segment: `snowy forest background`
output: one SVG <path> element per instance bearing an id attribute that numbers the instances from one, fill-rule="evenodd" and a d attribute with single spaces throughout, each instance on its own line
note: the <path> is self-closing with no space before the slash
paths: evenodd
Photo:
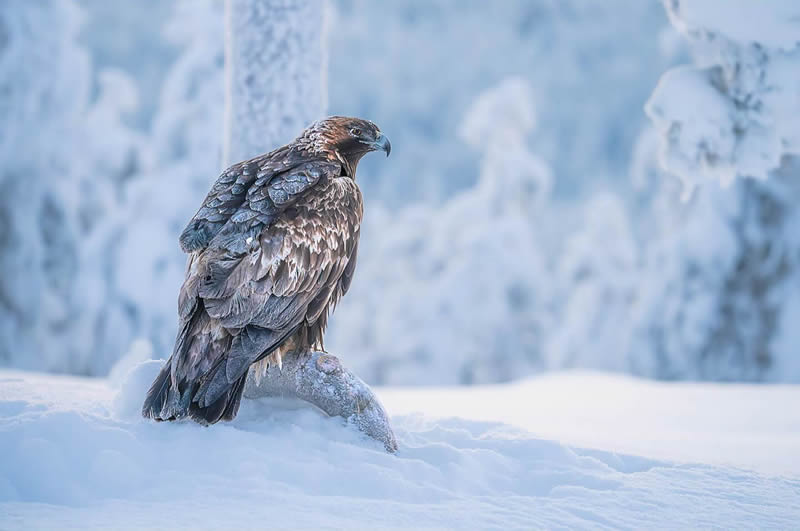
<path id="1" fill-rule="evenodd" d="M 265 90 L 281 103 L 266 148 L 290 140 L 307 122 L 326 114 L 356 115 L 374 120 L 393 142 L 390 161 L 364 159 L 359 178 L 367 202 L 354 287 L 333 315 L 325 346 L 369 383 L 414 385 L 501 382 L 547 370 L 584 366 L 662 379 L 800 381 L 800 221 L 797 208 L 800 184 L 800 4 L 787 0 L 763 3 L 740 0 L 590 0 L 465 1 L 273 0 L 255 35 L 282 43 L 288 36 L 317 46 L 302 52 L 314 62 L 260 65 Z M 177 236 L 238 144 L 222 145 L 238 128 L 225 118 L 225 20 L 222 1 L 7 0 L 0 9 L 0 365 L 101 376 L 139 340 L 147 340 L 155 357 L 168 357 L 175 337 L 177 293 L 185 267 Z"/>

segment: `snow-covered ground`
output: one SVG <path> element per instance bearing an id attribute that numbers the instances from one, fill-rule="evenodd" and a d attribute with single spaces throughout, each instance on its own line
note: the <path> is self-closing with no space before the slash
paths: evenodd
<path id="1" fill-rule="evenodd" d="M 771 475 L 790 475 L 800 478 L 800 407 L 800 385 L 715 384 L 678 382 L 656 382 L 611 373 L 571 371 L 547 373 L 534 379 L 503 385 L 445 388 L 425 391 L 386 389 L 380 394 L 385 406 L 395 416 L 424 410 L 426 416 L 444 417 L 455 416 L 476 420 L 501 422 L 524 428 L 538 437 L 556 440 L 566 444 L 687 463 L 695 462 L 744 468 Z"/>
<path id="2" fill-rule="evenodd" d="M 379 389 L 379 393 L 392 416 L 401 447 L 393 456 L 338 419 L 326 418 L 305 404 L 276 400 L 246 401 L 236 421 L 207 429 L 189 423 L 155 424 L 138 418 L 139 403 L 159 363 L 149 362 L 120 377 L 116 370 L 108 381 L 0 370 L 0 528 L 283 528 L 532 528 L 536 527 L 645 528 L 792 528 L 800 521 L 800 410 L 800 386 L 762 386 L 656 383 L 596 373 L 556 373 L 510 385 L 448 389 Z"/>

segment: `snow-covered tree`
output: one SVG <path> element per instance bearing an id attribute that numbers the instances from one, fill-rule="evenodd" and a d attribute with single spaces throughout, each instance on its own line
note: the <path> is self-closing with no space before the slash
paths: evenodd
<path id="1" fill-rule="evenodd" d="M 291 140 L 310 123 L 323 117 L 327 104 L 327 3 L 316 0 L 226 0 L 225 11 L 226 106 L 223 161 L 225 166 L 266 152 Z"/>
<path id="2" fill-rule="evenodd" d="M 664 2 L 671 21 L 689 43 L 695 64 L 670 70 L 663 77 L 645 108 L 661 137 L 660 161 L 665 169 L 683 180 L 685 205 L 672 204 L 679 214 L 668 213 L 645 252 L 640 301 L 640 322 L 636 323 L 638 347 L 650 353 L 654 373 L 660 376 L 723 379 L 800 379 L 800 362 L 796 353 L 797 335 L 795 329 L 800 291 L 800 238 L 797 202 L 800 198 L 800 120 L 800 26 L 800 4 L 791 0 L 764 3 L 735 0 L 673 0 Z"/>
<path id="3" fill-rule="evenodd" d="M 688 190 L 705 179 L 714 179 L 725 185 L 737 177 L 767 178 L 770 173 L 780 167 L 785 156 L 800 153 L 800 126 L 794 118 L 800 111 L 800 75 L 798 69 L 800 34 L 796 20 L 800 6 L 791 0 L 776 0 L 765 5 L 741 0 L 674 0 L 665 3 L 671 22 L 689 42 L 695 64 L 670 70 L 663 77 L 647 105 L 647 111 L 663 138 L 662 163 L 667 170 L 681 178 Z"/>
<path id="4" fill-rule="evenodd" d="M 121 188 L 140 163 L 141 138 L 121 123 L 121 116 L 137 107 L 136 90 L 128 77 L 120 71 L 101 71 L 95 80 L 89 56 L 77 39 L 84 15 L 73 1 L 50 1 L 36 2 L 4 2 L 0 8 L 0 110 L 0 186 L 3 190 L 0 208 L 2 232 L 0 255 L 4 274 L 0 286 L 0 360 L 22 367 L 92 373 L 92 358 L 97 355 L 108 360 L 117 355 L 105 352 L 112 302 L 108 296 L 109 247 L 117 232 Z M 93 98 L 92 87 L 96 81 L 98 88 Z"/>
<path id="5" fill-rule="evenodd" d="M 165 36 L 179 51 L 164 80 L 149 139 L 154 153 L 154 162 L 127 185 L 125 193 L 127 207 L 123 214 L 126 226 L 114 249 L 113 285 L 117 296 L 128 310 L 127 327 L 117 332 L 124 336 L 125 347 L 115 355 L 121 356 L 131 341 L 138 337 L 149 339 L 157 356 L 166 356 L 173 348 L 177 323 L 176 296 L 183 279 L 186 259 L 178 244 L 178 236 L 201 202 L 217 175 L 221 159 L 224 91 L 223 6 L 221 1 L 184 0 L 175 4 L 173 12 L 165 27 Z"/>
<path id="6" fill-rule="evenodd" d="M 626 372 L 635 371 L 640 354 L 631 348 L 636 293 L 641 286 L 638 267 L 639 250 L 632 225 L 632 218 L 625 204 L 616 194 L 605 192 L 595 195 L 574 208 L 573 213 L 580 222 L 568 235 L 558 255 L 550 278 L 554 313 L 558 316 L 544 338 L 547 369 L 585 367 Z"/>

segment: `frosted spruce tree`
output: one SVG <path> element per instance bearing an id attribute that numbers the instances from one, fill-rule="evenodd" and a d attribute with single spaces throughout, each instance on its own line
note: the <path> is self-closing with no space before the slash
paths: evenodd
<path id="1" fill-rule="evenodd" d="M 84 15 L 72 0 L 35 2 L 5 2 L 0 5 L 0 167 L 0 233 L 0 259 L 4 273 L 0 283 L 0 363 L 26 368 L 95 374 L 98 356 L 110 364 L 116 336 L 106 334 L 119 307 L 110 292 L 108 248 L 119 230 L 120 191 L 123 182 L 131 176 L 140 158 L 141 138 L 121 124 L 121 116 L 137 106 L 135 87 L 121 71 L 102 71 L 95 78 L 88 52 L 77 41 Z M 92 97 L 92 83 L 99 88 Z"/>
<path id="2" fill-rule="evenodd" d="M 800 357 L 796 352 L 800 297 L 800 219 L 797 206 L 800 199 L 800 62 L 799 3 L 789 0 L 766 3 L 724 0 L 675 0 L 664 2 L 672 24 L 689 43 L 695 65 L 676 68 L 665 74 L 645 107 L 661 138 L 660 162 L 665 170 L 683 181 L 685 204 L 674 206 L 679 215 L 664 210 L 660 228 L 645 250 L 642 285 L 638 298 L 640 321 L 635 323 L 637 347 L 650 353 L 649 370 L 662 377 L 797 381 L 800 377 Z"/>

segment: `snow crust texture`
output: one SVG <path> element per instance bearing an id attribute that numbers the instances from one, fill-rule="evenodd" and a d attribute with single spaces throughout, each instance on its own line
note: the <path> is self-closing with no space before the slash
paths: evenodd
<path id="1" fill-rule="evenodd" d="M 66 529 L 168 527 L 173 529 L 235 527 L 347 528 L 376 527 L 527 529 L 534 527 L 607 528 L 701 527 L 728 528 L 791 528 L 800 516 L 800 481 L 795 477 L 775 477 L 722 466 L 683 464 L 565 446 L 502 423 L 406 416 L 395 417 L 400 449 L 394 456 L 340 419 L 327 417 L 305 406 L 277 399 L 245 401 L 235 422 L 207 428 L 188 423 L 155 424 L 110 406 L 116 391 L 105 381 L 4 371 L 0 376 L 0 452 L 0 526 L 18 529 L 51 528 Z M 147 363 L 133 367 L 118 393 L 142 396 L 149 367 Z M 425 391 L 406 391 L 408 398 Z"/>

